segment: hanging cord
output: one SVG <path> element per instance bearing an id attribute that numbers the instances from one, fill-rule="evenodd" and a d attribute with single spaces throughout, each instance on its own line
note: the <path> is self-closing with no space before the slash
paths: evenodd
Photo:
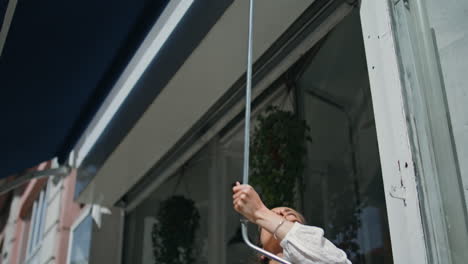
<path id="1" fill-rule="evenodd" d="M 252 81 L 252 63 L 253 21 L 253 10 L 254 0 L 250 0 L 249 17 L 248 45 L 247 69 L 246 84 L 246 99 L 245 122 L 244 149 L 243 179 L 243 184 L 248 184 L 249 180 L 249 166 L 250 144 L 251 99 Z M 241 219 L 242 232 L 242 236 L 244 241 L 249 247 L 271 259 L 284 264 L 291 264 L 291 262 L 285 260 L 279 257 L 274 254 L 263 249 L 257 246 L 250 241 L 248 235 L 248 227 L 247 229 L 248 221 L 245 219 Z"/>
<path id="2" fill-rule="evenodd" d="M 182 164 L 181 170 L 180 170 L 178 178 L 173 190 L 172 195 L 176 195 L 175 194 L 181 182 L 184 175 L 186 164 L 184 164 L 183 166 Z"/>
<path id="3" fill-rule="evenodd" d="M 188 197 L 191 197 L 190 189 L 187 184 L 187 181 L 184 180 L 185 173 L 190 164 L 186 163 L 182 165 L 178 176 L 177 181 L 174 186 L 174 188 L 172 194 L 174 196 L 182 183 L 185 192 L 184 195 Z"/>

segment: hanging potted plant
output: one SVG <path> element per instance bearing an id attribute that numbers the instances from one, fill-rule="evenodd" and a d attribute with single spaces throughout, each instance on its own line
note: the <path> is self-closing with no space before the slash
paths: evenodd
<path id="1" fill-rule="evenodd" d="M 254 130 L 251 148 L 251 182 L 258 190 L 267 206 L 271 207 L 284 206 L 295 206 L 295 198 L 302 185 L 302 176 L 304 169 L 304 156 L 306 153 L 306 142 L 311 140 L 309 135 L 310 129 L 305 121 L 298 118 L 293 112 L 282 110 L 275 106 L 271 106 L 266 109 L 265 113 L 258 118 L 258 123 Z"/>
<path id="2" fill-rule="evenodd" d="M 199 227 L 200 214 L 193 200 L 177 195 L 175 195 L 162 202 L 157 214 L 157 221 L 153 226 L 152 233 L 153 251 L 155 259 L 155 263 L 162 264 L 188 264 L 195 263 L 196 250 L 194 244 L 197 231 Z"/>

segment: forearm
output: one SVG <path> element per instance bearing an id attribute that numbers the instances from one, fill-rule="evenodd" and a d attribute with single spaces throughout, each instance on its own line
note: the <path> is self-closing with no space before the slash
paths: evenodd
<path id="1" fill-rule="evenodd" d="M 258 210 L 255 214 L 255 224 L 259 225 L 263 229 L 264 229 L 272 234 L 276 232 L 276 237 L 280 242 L 284 238 L 291 229 L 293 227 L 294 223 L 288 221 L 283 217 L 277 214 L 266 208 Z M 277 228 L 281 224 L 281 225 L 277 230 Z M 280 222 L 284 221 L 282 224 Z"/>

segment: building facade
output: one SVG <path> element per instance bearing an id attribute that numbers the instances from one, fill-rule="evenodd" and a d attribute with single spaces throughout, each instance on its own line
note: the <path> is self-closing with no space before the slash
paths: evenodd
<path id="1" fill-rule="evenodd" d="M 7 221 L 3 231 L 2 263 L 66 263 L 67 253 L 67 246 L 69 242 L 70 234 L 70 228 L 80 213 L 81 209 L 79 205 L 73 201 L 74 185 L 76 177 L 76 172 L 55 183 L 53 178 L 36 179 L 11 192 L 11 203 Z M 47 162 L 42 164 L 31 170 L 44 170 L 50 167 L 51 163 Z"/>
<path id="2" fill-rule="evenodd" d="M 52 177 L 31 180 L 20 187 L 4 195 L 6 200 L 3 206 L 1 240 L 1 263 L 17 264 L 76 263 L 118 263 L 118 256 L 112 253 L 117 244 L 109 243 L 108 239 L 119 239 L 115 231 L 120 229 L 120 222 L 113 220 L 111 214 L 116 214 L 118 221 L 120 218 L 119 211 L 112 212 L 95 205 L 80 204 L 74 201 L 74 195 L 76 179 L 76 170 L 72 170 L 70 174 L 64 177 L 57 178 Z M 29 171 L 42 171 L 51 167 L 52 162 L 44 162 Z M 106 222 L 105 227 L 101 225 L 102 221 Z"/>

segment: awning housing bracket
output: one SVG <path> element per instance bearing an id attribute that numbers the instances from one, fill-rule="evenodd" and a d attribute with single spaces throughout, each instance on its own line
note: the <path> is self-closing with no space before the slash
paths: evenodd
<path id="1" fill-rule="evenodd" d="M 54 180 L 55 179 L 59 179 L 63 177 L 68 175 L 71 171 L 71 167 L 67 165 L 63 165 L 55 168 L 44 170 L 28 172 L 24 174 L 18 176 L 12 181 L 6 183 L 0 186 L 0 195 L 8 192 L 19 187 L 29 181 L 34 179 L 38 179 L 51 176 L 55 176 Z"/>

